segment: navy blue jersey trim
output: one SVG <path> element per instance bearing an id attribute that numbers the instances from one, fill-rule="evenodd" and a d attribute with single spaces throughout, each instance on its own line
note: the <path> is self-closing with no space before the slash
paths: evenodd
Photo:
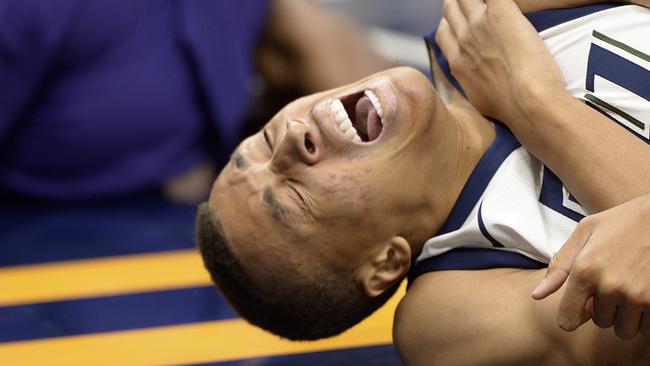
<path id="1" fill-rule="evenodd" d="M 457 89 L 461 94 L 465 95 L 464 91 L 459 83 L 451 73 L 449 64 L 435 40 L 436 28 L 431 33 L 425 36 L 425 41 L 428 45 L 429 49 L 433 51 L 433 55 L 429 55 L 430 62 L 433 62 L 433 58 L 435 57 L 442 72 L 446 77 L 453 87 Z M 432 70 L 433 77 L 435 77 Z"/>
<path id="2" fill-rule="evenodd" d="M 217 292 L 216 287 L 210 286 L 104 297 L 0 307 L 0 345 L 5 342 L 122 330 L 224 319 L 237 317 L 237 315 Z"/>
<path id="3" fill-rule="evenodd" d="M 567 9 L 558 9 L 535 12 L 526 14 L 528 19 L 539 33 L 540 32 L 563 23 L 588 15 L 601 11 L 620 6 L 623 4 L 596 4 L 587 6 Z M 435 41 L 436 28 L 432 32 L 425 36 L 425 40 L 433 51 L 436 59 L 442 71 L 453 86 L 465 96 L 464 92 L 458 81 L 452 75 L 447 61 L 442 52 Z"/>
<path id="4" fill-rule="evenodd" d="M 526 16 L 538 32 L 540 32 L 566 22 L 601 11 L 624 5 L 625 4 L 616 4 L 607 3 L 603 4 L 597 4 L 574 8 L 564 9 L 556 9 L 527 13 Z"/>
<path id="5" fill-rule="evenodd" d="M 491 242 L 494 247 L 499 248 L 503 248 L 506 247 L 502 244 L 495 238 L 490 234 L 485 226 L 483 219 L 482 212 L 482 201 L 480 207 L 479 205 L 478 219 L 478 223 L 479 229 L 484 236 Z"/>
<path id="6" fill-rule="evenodd" d="M 484 248 L 456 248 L 440 255 L 428 258 L 418 263 L 416 267 L 409 273 L 409 281 L 411 282 L 424 273 L 443 270 L 479 270 L 495 268 L 509 268 L 538 269 L 547 267 L 547 264 L 532 259 L 518 253 L 503 250 Z"/>
<path id="7" fill-rule="evenodd" d="M 495 139 L 479 161 L 473 171 L 460 194 L 446 221 L 436 235 L 440 235 L 459 229 L 477 203 L 487 185 L 505 159 L 516 149 L 521 146 L 509 130 L 499 123 L 494 123 L 496 135 Z"/>

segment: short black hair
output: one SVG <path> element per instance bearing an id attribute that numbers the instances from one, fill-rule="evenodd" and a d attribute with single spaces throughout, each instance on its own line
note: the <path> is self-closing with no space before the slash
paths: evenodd
<path id="1" fill-rule="evenodd" d="M 231 250 L 229 244 L 224 236 L 220 223 L 209 209 L 207 203 L 199 205 L 196 222 L 196 242 L 202 256 L 204 263 L 214 282 L 228 301 L 241 316 L 251 323 L 275 334 L 291 340 L 314 340 L 332 336 L 340 333 L 356 324 L 382 306 L 397 290 L 399 283 L 375 298 L 367 296 L 355 282 L 352 271 L 337 270 L 325 271 L 309 278 L 290 278 L 265 288 L 258 287 Z"/>

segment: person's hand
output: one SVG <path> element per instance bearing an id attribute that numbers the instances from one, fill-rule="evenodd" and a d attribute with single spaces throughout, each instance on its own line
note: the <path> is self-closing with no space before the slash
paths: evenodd
<path id="1" fill-rule="evenodd" d="M 534 28 L 523 15 L 515 3 L 509 0 L 445 0 L 443 4 L 443 16 L 436 35 L 436 41 L 450 64 L 451 71 L 463 88 L 469 101 L 484 115 L 496 118 L 512 127 L 511 123 L 521 123 L 527 118 L 521 107 L 522 103 L 530 102 L 531 88 L 537 92 L 542 89 L 549 95 L 556 93 L 566 93 L 562 77 L 551 55 Z"/>
<path id="2" fill-rule="evenodd" d="M 566 280 L 566 289 L 561 299 L 557 315 L 558 325 L 565 330 L 572 331 L 591 318 L 597 326 L 603 328 L 614 327 L 616 334 L 623 339 L 632 338 L 640 332 L 645 339 L 650 341 L 650 194 L 635 199 L 603 212 L 587 217 L 581 221 L 569 239 L 551 260 L 546 277 L 532 293 L 533 299 L 543 299 L 559 289 Z"/>

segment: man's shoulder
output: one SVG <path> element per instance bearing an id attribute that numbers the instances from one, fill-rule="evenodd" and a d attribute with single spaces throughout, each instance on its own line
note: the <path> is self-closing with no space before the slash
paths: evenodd
<path id="1" fill-rule="evenodd" d="M 396 310 L 393 331 L 393 336 L 396 349 L 407 365 L 463 365 L 462 357 L 457 357 L 462 345 L 468 343 L 473 344 L 471 339 L 473 330 L 466 326 L 470 317 L 466 314 L 472 312 L 473 307 L 471 299 L 475 292 L 469 284 L 468 279 L 489 278 L 491 270 L 484 271 L 441 271 L 427 273 L 419 277 L 411 283 L 407 292 Z"/>
<path id="2" fill-rule="evenodd" d="M 432 350 L 439 348 L 438 343 L 442 341 L 444 326 L 436 326 L 439 320 L 444 320 L 438 318 L 443 312 L 437 311 L 436 300 L 437 287 L 435 281 L 431 281 L 428 277 L 436 277 L 441 272 L 435 272 L 420 277 L 411 284 L 406 294 L 397 307 L 393 327 L 393 339 L 395 347 L 401 358 L 407 365 L 414 365 L 427 364 L 426 359 L 430 365 L 443 364 L 442 361 L 437 362 L 438 358 Z"/>
<path id="3" fill-rule="evenodd" d="M 545 364 L 544 353 L 546 343 L 537 332 L 512 332 L 507 323 L 527 319 L 528 309 L 519 301 L 512 301 L 514 294 L 520 295 L 521 281 L 529 278 L 538 271 L 499 268 L 475 271 L 445 271 L 426 273 L 412 282 L 405 296 L 398 307 L 395 316 L 393 335 L 395 346 L 402 359 L 407 365 L 473 365 L 480 361 L 480 364 L 516 364 L 523 360 L 532 360 L 539 364 Z M 527 350 L 525 354 L 517 351 L 505 352 L 514 337 L 518 345 L 517 349 Z M 501 289 L 505 283 L 512 286 L 499 294 L 495 289 Z M 472 354 L 467 352 L 468 347 L 474 350 Z"/>
<path id="4" fill-rule="evenodd" d="M 611 330 L 598 329 L 593 323 L 586 324 L 573 333 L 564 332 L 556 325 L 555 316 L 562 291 L 540 302 L 530 299 L 529 294 L 545 274 L 545 270 L 527 270 L 507 268 L 472 271 L 444 271 L 427 273 L 414 280 L 396 311 L 393 334 L 395 346 L 406 365 L 520 365 L 524 364 L 545 365 L 564 365 L 604 363 L 615 365 L 648 365 L 650 361 L 650 349 L 640 336 L 630 342 L 618 339 Z"/>

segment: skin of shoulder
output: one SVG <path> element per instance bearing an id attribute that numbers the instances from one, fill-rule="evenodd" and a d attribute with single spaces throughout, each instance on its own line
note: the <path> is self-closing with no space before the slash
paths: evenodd
<path id="1" fill-rule="evenodd" d="M 546 270 L 525 270 L 500 268 L 476 271 L 445 271 L 433 272 L 420 276 L 411 285 L 396 311 L 393 334 L 396 349 L 406 365 L 523 365 L 650 365 L 650 346 L 640 336 L 628 341 L 618 339 L 611 329 L 603 330 L 590 323 L 571 333 L 564 332 L 556 325 L 555 314 L 562 291 L 542 301 L 533 301 L 529 294 L 543 277 Z"/>

